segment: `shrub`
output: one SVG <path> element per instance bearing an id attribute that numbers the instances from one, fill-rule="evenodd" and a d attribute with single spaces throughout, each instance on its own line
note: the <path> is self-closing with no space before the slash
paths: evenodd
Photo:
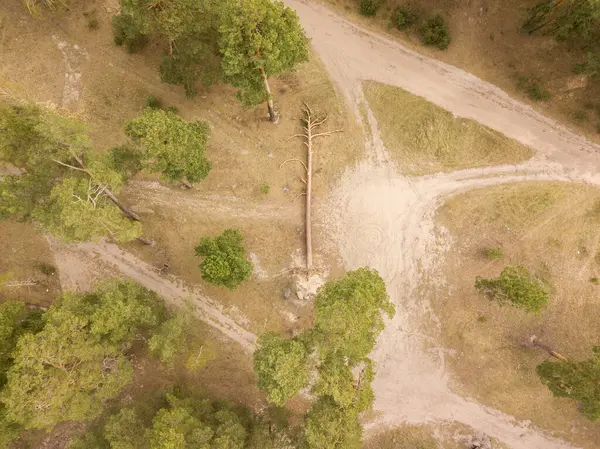
<path id="1" fill-rule="evenodd" d="M 484 257 L 489 260 L 498 260 L 503 258 L 504 256 L 503 248 L 501 247 L 487 247 L 483 249 L 483 251 Z"/>
<path id="2" fill-rule="evenodd" d="M 527 94 L 530 99 L 538 101 L 547 101 L 551 99 L 551 95 L 548 90 L 544 88 L 539 79 L 535 77 L 522 76 L 518 76 L 517 81 L 517 87 L 522 91 Z"/>
<path id="3" fill-rule="evenodd" d="M 261 183 L 260 189 L 261 193 L 265 194 L 265 195 L 269 193 L 270 189 L 270 186 L 268 184 L 264 183 L 262 185 Z"/>
<path id="4" fill-rule="evenodd" d="M 359 10 L 362 15 L 367 16 L 374 16 L 377 12 L 380 6 L 380 0 L 360 0 L 359 6 Z"/>
<path id="5" fill-rule="evenodd" d="M 478 277 L 476 278 L 475 287 L 483 294 L 491 299 L 495 300 L 501 305 L 508 303 L 516 307 L 521 308 L 528 312 L 539 313 L 549 300 L 549 293 L 547 288 L 542 281 L 530 274 L 529 270 L 522 266 L 518 266 L 506 265 L 499 277 L 494 279 L 489 279 Z"/>
<path id="6" fill-rule="evenodd" d="M 154 96 L 150 95 L 146 98 L 146 100 L 145 107 L 153 109 L 161 109 L 161 103 L 159 99 Z"/>
<path id="7" fill-rule="evenodd" d="M 394 12 L 393 22 L 394 26 L 399 30 L 404 30 L 414 25 L 418 19 L 418 15 L 416 11 L 412 8 L 408 7 L 400 7 Z"/>
<path id="8" fill-rule="evenodd" d="M 139 32 L 130 16 L 120 14 L 113 17 L 112 22 L 114 41 L 116 45 L 120 46 L 124 45 L 129 53 L 134 53 L 140 51 L 148 44 L 148 37 Z"/>
<path id="9" fill-rule="evenodd" d="M 434 46 L 441 50 L 447 49 L 451 41 L 449 31 L 442 16 L 437 14 L 436 16 L 424 22 L 420 29 L 421 39 L 423 45 Z"/>
<path id="10" fill-rule="evenodd" d="M 252 272 L 252 265 L 246 258 L 242 235 L 238 230 L 232 229 L 228 229 L 219 236 L 215 238 L 202 238 L 199 245 L 195 249 L 197 256 L 205 256 L 204 260 L 200 265 L 203 279 L 213 284 L 228 287 L 231 291 L 235 288 L 244 280 L 249 278 Z"/>

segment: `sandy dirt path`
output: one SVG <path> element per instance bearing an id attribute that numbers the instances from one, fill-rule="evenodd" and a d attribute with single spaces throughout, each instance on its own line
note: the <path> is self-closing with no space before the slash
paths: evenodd
<path id="1" fill-rule="evenodd" d="M 354 110 L 359 124 L 370 128 L 366 142 L 367 158 L 363 163 L 345 174 L 338 186 L 321 206 L 320 219 L 334 241 L 348 270 L 367 265 L 377 269 L 385 280 L 397 311 L 380 337 L 372 355 L 377 371 L 373 386 L 376 394 L 375 409 L 381 417 L 370 425 L 418 424 L 439 421 L 457 421 L 495 438 L 514 449 L 554 449 L 575 447 L 498 411 L 453 393 L 449 386 L 450 376 L 445 368 L 443 348 L 422 332 L 424 323 L 437 322 L 428 303 L 416 290 L 422 276 L 435 277 L 435 266 L 443 255 L 445 242 L 436 241 L 434 215 L 437 208 L 449 195 L 468 189 L 501 183 L 528 180 L 553 180 L 586 182 L 600 186 L 600 148 L 507 95 L 499 89 L 459 69 L 421 55 L 395 42 L 360 28 L 320 5 L 300 0 L 285 0 L 286 4 L 295 9 L 315 48 L 339 89 Z M 361 84 L 363 80 L 373 80 L 401 87 L 451 111 L 456 115 L 474 119 L 537 150 L 533 159 L 521 165 L 469 170 L 414 178 L 401 176 L 396 171 L 379 135 L 376 121 L 365 102 Z M 359 107 L 367 107 L 367 124 L 360 123 Z"/>

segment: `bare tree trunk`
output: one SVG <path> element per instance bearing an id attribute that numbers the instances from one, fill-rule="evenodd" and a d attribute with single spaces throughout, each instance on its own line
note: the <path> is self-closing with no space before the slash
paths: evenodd
<path id="1" fill-rule="evenodd" d="M 141 237 L 137 237 L 136 240 L 142 243 L 142 244 L 150 246 L 154 246 L 155 242 L 154 241 L 140 236 Z"/>
<path id="2" fill-rule="evenodd" d="M 311 211 L 312 187 L 312 129 L 310 115 L 308 115 L 307 126 L 307 170 L 306 191 L 305 214 L 306 253 L 306 258 L 307 270 L 311 270 L 313 265 L 312 256 L 312 234 Z"/>
<path id="3" fill-rule="evenodd" d="M 306 267 L 307 271 L 311 271 L 313 266 L 312 247 L 312 224 L 311 219 L 312 187 L 313 139 L 317 137 L 326 136 L 343 131 L 337 130 L 326 132 L 321 132 L 313 133 L 313 131 L 324 123 L 328 117 L 314 119 L 310 107 L 305 103 L 303 126 L 304 132 L 290 137 L 290 138 L 299 137 L 303 138 L 307 149 L 307 164 L 296 158 L 289 159 L 280 164 L 280 168 L 288 162 L 293 161 L 301 163 L 305 170 L 307 180 L 301 179 L 306 185 L 306 194 L 305 211 L 305 224 L 306 246 Z"/>
<path id="4" fill-rule="evenodd" d="M 111 190 L 107 188 L 104 192 L 114 203 L 116 205 L 128 216 L 132 219 L 136 221 L 141 222 L 141 218 L 134 212 L 121 203 L 116 197 Z"/>
<path id="5" fill-rule="evenodd" d="M 276 124 L 280 120 L 274 108 L 273 100 L 268 80 L 266 73 L 262 67 L 260 70 L 264 83 L 267 94 L 267 102 L 269 117 L 271 122 Z"/>
<path id="6" fill-rule="evenodd" d="M 559 360 L 563 361 L 567 361 L 567 359 L 563 356 L 555 351 L 547 345 L 543 343 L 538 340 L 537 336 L 533 335 L 530 339 L 531 344 L 544 350 L 551 356 Z"/>

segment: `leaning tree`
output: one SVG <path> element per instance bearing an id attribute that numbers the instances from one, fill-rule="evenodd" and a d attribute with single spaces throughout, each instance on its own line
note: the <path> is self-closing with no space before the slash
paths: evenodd
<path id="1" fill-rule="evenodd" d="M 65 240 L 78 242 L 108 235 L 118 241 L 127 241 L 140 237 L 141 231 L 140 218 L 123 204 L 116 196 L 124 181 L 124 176 L 110 158 L 110 154 L 95 152 L 83 125 L 75 120 L 32 105 L 12 105 L 0 107 L 0 162 L 13 168 L 0 178 L 0 218 L 34 219 L 42 224 L 53 234 Z"/>
<path id="2" fill-rule="evenodd" d="M 239 89 L 237 97 L 245 106 L 253 106 L 267 101 L 269 116 L 272 122 L 277 122 L 278 118 L 274 108 L 269 81 L 269 77 L 291 70 L 299 63 L 308 60 L 307 39 L 295 12 L 279 1 L 263 0 L 236 0 L 231 2 L 223 13 L 219 30 L 219 47 L 222 57 L 221 63 L 224 80 Z"/>

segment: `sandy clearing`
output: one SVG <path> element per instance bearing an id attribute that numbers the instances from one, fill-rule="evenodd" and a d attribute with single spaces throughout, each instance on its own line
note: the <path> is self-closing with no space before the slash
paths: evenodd
<path id="1" fill-rule="evenodd" d="M 395 317 L 389 321 L 372 354 L 377 371 L 373 386 L 376 394 L 375 409 L 380 418 L 370 425 L 418 424 L 444 420 L 457 421 L 495 438 L 515 449 L 554 449 L 575 447 L 498 411 L 461 397 L 451 391 L 444 361 L 445 350 L 421 332 L 423 323 L 436 322 L 428 302 L 416 292 L 421 276 L 435 277 L 435 265 L 442 258 L 448 242 L 436 240 L 434 212 L 449 195 L 468 189 L 501 183 L 528 180 L 582 181 L 600 186 L 600 148 L 531 108 L 511 98 L 499 89 L 459 69 L 416 53 L 397 43 L 351 24 L 323 6 L 299 0 L 285 0 L 286 4 L 296 10 L 314 46 L 337 86 L 354 109 L 357 120 L 361 121 L 360 108 L 367 111 L 366 149 L 368 158 L 354 169 L 347 172 L 317 215 L 336 243 L 347 270 L 367 265 L 377 269 L 384 278 L 397 309 Z M 364 100 L 361 84 L 363 80 L 373 80 L 400 87 L 421 96 L 459 116 L 470 118 L 534 148 L 537 152 L 533 159 L 521 165 L 467 170 L 415 178 L 398 176 L 379 135 L 376 121 Z"/>

